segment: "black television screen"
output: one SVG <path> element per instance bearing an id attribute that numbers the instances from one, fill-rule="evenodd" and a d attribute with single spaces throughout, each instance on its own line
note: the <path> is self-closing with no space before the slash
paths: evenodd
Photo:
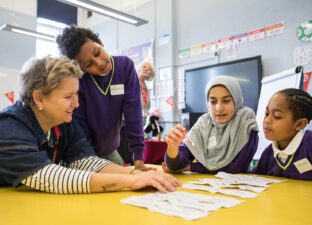
<path id="1" fill-rule="evenodd" d="M 185 71 L 185 108 L 183 112 L 199 113 L 200 112 L 204 113 L 207 112 L 206 100 L 204 91 L 207 83 L 210 79 L 219 75 L 226 75 L 231 76 L 237 79 L 240 84 L 244 100 L 244 105 L 249 107 L 253 109 L 256 113 L 259 97 L 261 85 L 262 75 L 262 71 L 261 56 L 253 57 L 209 66 L 188 70 Z"/>

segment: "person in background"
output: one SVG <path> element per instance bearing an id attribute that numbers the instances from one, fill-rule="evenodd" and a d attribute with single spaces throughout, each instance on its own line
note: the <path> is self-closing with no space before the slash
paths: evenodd
<path id="1" fill-rule="evenodd" d="M 79 96 L 80 106 L 74 111 L 74 116 L 79 122 L 95 150 L 97 155 L 121 165 L 125 164 L 122 158 L 118 153 L 117 149 L 120 144 L 120 132 L 123 126 L 123 117 L 125 122 L 124 128 L 129 145 L 129 149 L 133 154 L 135 169 L 145 170 L 152 169 L 145 166 L 143 160 L 144 140 L 144 136 L 142 120 L 142 112 L 140 98 L 140 89 L 138 77 L 132 61 L 128 57 L 122 56 L 111 56 L 104 50 L 104 46 L 97 34 L 88 29 L 82 28 L 72 25 L 64 29 L 62 33 L 57 38 L 57 43 L 62 54 L 72 59 L 77 60 L 84 74 L 80 82 Z"/>
<path id="2" fill-rule="evenodd" d="M 97 157 L 92 147 L 87 140 L 82 129 L 76 121 L 72 120 L 73 110 L 79 106 L 77 93 L 79 88 L 79 82 L 82 72 L 77 63 L 65 57 L 56 58 L 46 57 L 42 59 L 31 59 L 25 66 L 21 73 L 21 91 L 20 100 L 0 113 L 0 186 L 12 185 L 16 187 L 22 184 L 40 191 L 60 194 L 104 192 L 121 190 L 126 188 L 135 190 L 151 186 L 163 192 L 174 191 L 179 184 L 174 178 L 163 173 L 155 171 L 142 172 L 117 165 L 107 160 Z"/>
<path id="3" fill-rule="evenodd" d="M 150 62 L 144 61 L 140 66 L 138 71 L 138 75 L 140 84 L 141 96 L 142 113 L 143 119 L 143 124 L 147 123 L 146 122 L 146 119 L 149 114 L 150 102 L 148 90 L 147 86 L 145 82 L 145 81 L 149 81 L 153 79 L 154 77 L 154 71 L 153 67 Z"/>
<path id="4" fill-rule="evenodd" d="M 304 91 L 299 89 L 290 88 L 279 91 L 272 96 L 266 108 L 265 116 L 263 122 L 263 129 L 265 137 L 272 142 L 263 152 L 258 163 L 255 173 L 303 180 L 312 180 L 312 131 L 308 130 L 304 131 L 303 129 L 308 125 L 312 118 L 312 99 L 311 95 Z"/>
<path id="5" fill-rule="evenodd" d="M 239 83 L 236 79 L 228 76 L 217 76 L 208 82 L 205 89 L 205 95 L 207 100 L 208 112 L 200 117 L 191 129 L 187 135 L 189 137 L 184 139 L 186 135 L 186 130 L 182 125 L 178 124 L 167 134 L 166 141 L 168 145 L 165 157 L 166 164 L 162 164 L 165 172 L 188 171 L 203 173 L 216 173 L 220 171 L 231 173 L 247 172 L 248 167 L 257 149 L 258 141 L 258 128 L 254 112 L 249 108 L 243 105 L 243 99 Z M 195 158 L 197 162 L 193 162 Z M 189 142 L 192 141 L 193 145 Z"/>

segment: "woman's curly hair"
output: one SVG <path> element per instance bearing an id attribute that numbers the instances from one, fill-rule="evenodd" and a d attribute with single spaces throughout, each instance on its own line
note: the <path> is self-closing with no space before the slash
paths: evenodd
<path id="1" fill-rule="evenodd" d="M 77 27 L 76 25 L 70 25 L 70 26 L 63 29 L 62 34 L 58 35 L 56 41 L 58 45 L 58 47 L 61 53 L 71 59 L 73 59 L 79 54 L 80 50 L 80 48 L 84 45 L 87 40 L 91 40 L 98 43 L 102 45 L 102 43 L 100 39 L 98 34 L 96 34 L 90 30 L 89 29 Z"/>

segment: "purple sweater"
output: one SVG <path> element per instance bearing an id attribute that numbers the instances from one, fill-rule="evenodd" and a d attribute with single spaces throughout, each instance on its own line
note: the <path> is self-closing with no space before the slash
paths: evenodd
<path id="1" fill-rule="evenodd" d="M 132 61 L 128 58 L 124 56 L 114 56 L 115 68 L 111 85 L 106 95 L 102 94 L 92 79 L 90 74 L 86 74 L 80 79 L 79 100 L 80 106 L 74 112 L 74 117 L 77 119 L 84 130 L 86 135 L 95 149 L 98 156 L 104 156 L 112 152 L 117 149 L 120 143 L 120 131 L 123 125 L 123 115 L 125 122 L 125 131 L 130 151 L 134 152 L 134 160 L 143 160 L 144 139 L 140 93 L 139 81 Z M 105 91 L 112 75 L 111 73 L 105 76 L 93 76 L 98 85 Z M 119 88 L 119 94 L 111 90 L 114 85 L 124 86 L 124 93 Z"/>
<path id="2" fill-rule="evenodd" d="M 312 164 L 312 131 L 307 130 L 305 133 L 300 145 L 294 154 L 295 154 L 292 160 L 289 165 L 286 169 L 281 168 L 276 161 L 279 160 L 278 157 L 275 160 L 271 143 L 268 147 L 267 147 L 262 154 L 258 163 L 255 173 L 259 174 L 277 176 L 282 177 L 286 177 L 292 179 L 308 180 L 312 180 L 312 170 L 305 172 L 301 174 L 300 173 L 294 164 L 296 162 L 305 158 Z M 289 155 L 288 158 L 283 164 L 280 160 L 279 162 L 282 166 L 286 166 L 291 158 Z"/>
<path id="3" fill-rule="evenodd" d="M 189 150 L 187 146 L 183 142 L 179 147 L 179 152 L 177 157 L 173 159 L 168 157 L 166 153 L 165 160 L 169 169 L 175 171 L 185 168 L 189 164 L 192 172 L 205 173 L 214 174 L 220 171 L 231 173 L 243 173 L 247 172 L 248 167 L 253 158 L 254 155 L 257 149 L 259 137 L 258 139 L 258 132 L 254 131 L 251 131 L 248 142 L 232 161 L 231 163 L 224 167 L 214 171 L 210 171 L 199 162 L 192 162 L 195 158 Z"/>

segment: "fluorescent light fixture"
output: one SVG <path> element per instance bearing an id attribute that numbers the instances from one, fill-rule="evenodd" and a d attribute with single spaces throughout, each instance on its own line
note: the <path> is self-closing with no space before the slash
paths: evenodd
<path id="1" fill-rule="evenodd" d="M 91 1 L 83 0 L 57 0 L 57 1 L 74 6 L 81 8 L 98 13 L 112 18 L 138 26 L 139 26 L 149 22 L 147 21 L 139 18 L 122 12 L 105 6 L 99 4 Z"/>
<path id="2" fill-rule="evenodd" d="M 242 82 L 250 82 L 250 80 L 243 78 L 236 77 L 236 80 L 238 80 Z"/>
<path id="3" fill-rule="evenodd" d="M 37 21 L 39 24 L 43 24 L 52 27 L 50 26 L 60 29 L 64 29 L 67 25 L 68 24 L 58 22 L 43 18 L 39 17 L 38 16 Z"/>
<path id="4" fill-rule="evenodd" d="M 51 41 L 56 41 L 56 37 L 55 36 L 43 33 L 18 27 L 7 24 L 4 24 L 1 28 L 0 26 L 0 30 L 3 30 L 17 33 L 29 36 L 37 37 L 38 38 Z"/>

